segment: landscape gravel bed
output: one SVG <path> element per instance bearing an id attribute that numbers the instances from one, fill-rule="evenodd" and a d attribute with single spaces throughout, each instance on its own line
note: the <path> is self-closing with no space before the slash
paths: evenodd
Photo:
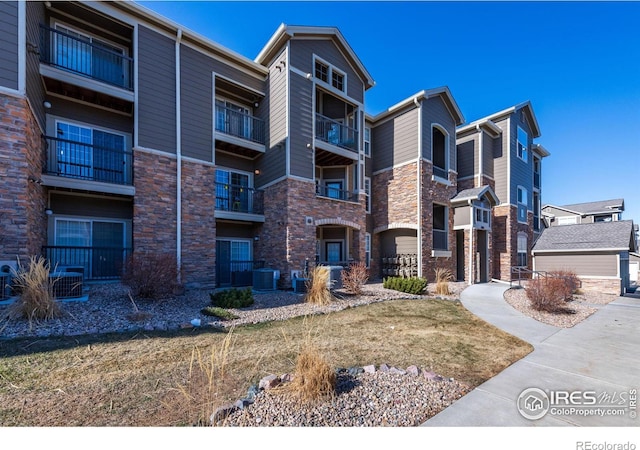
<path id="1" fill-rule="evenodd" d="M 525 288 L 513 288 L 506 291 L 504 295 L 505 301 L 520 312 L 538 321 L 554 326 L 562 328 L 570 328 L 581 322 L 598 310 L 598 307 L 606 304 L 616 299 L 616 296 L 593 291 L 588 291 L 578 294 L 574 294 L 573 299 L 566 303 L 566 312 L 552 313 L 534 310 L 530 305 L 530 302 L 527 297 Z"/>
<path id="2" fill-rule="evenodd" d="M 23 319 L 8 319 L 10 305 L 0 305 L 0 339 L 28 337 L 69 336 L 102 333 L 136 331 L 171 330 L 193 326 L 192 321 L 199 321 L 200 326 L 231 327 L 237 325 L 287 319 L 298 316 L 321 314 L 376 302 L 397 299 L 419 299 L 427 296 L 412 295 L 383 288 L 381 283 L 365 284 L 362 295 L 350 296 L 339 290 L 335 291 L 338 298 L 328 306 L 317 306 L 304 303 L 304 294 L 298 294 L 291 291 L 254 291 L 255 304 L 247 308 L 229 310 L 240 318 L 229 321 L 221 321 L 201 313 L 201 309 L 211 304 L 208 290 L 189 290 L 185 294 L 163 299 L 130 299 L 128 288 L 118 283 L 92 285 L 85 301 L 70 301 L 62 303 L 63 317 L 32 324 Z M 458 299 L 464 283 L 450 283 L 451 295 L 441 297 L 453 300 Z M 436 287 L 431 285 L 427 288 L 432 291 Z"/>

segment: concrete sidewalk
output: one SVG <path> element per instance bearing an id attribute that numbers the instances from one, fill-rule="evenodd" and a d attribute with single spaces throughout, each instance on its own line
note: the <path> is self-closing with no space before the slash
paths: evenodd
<path id="1" fill-rule="evenodd" d="M 480 386 L 426 422 L 423 426 L 619 426 L 640 426 L 640 419 L 630 416 L 639 413 L 640 406 L 633 412 L 626 407 L 624 415 L 579 415 L 573 412 L 563 415 L 548 413 L 539 420 L 530 420 L 522 416 L 517 407 L 517 399 L 526 388 L 537 388 L 548 393 L 552 391 L 594 391 L 597 396 L 610 395 L 617 406 L 622 393 L 625 407 L 629 406 L 629 390 L 640 390 L 640 300 L 632 297 L 620 297 L 600 309 L 581 323 L 571 328 L 559 328 L 541 323 L 522 314 L 506 303 L 503 294 L 510 286 L 497 283 L 472 285 L 463 291 L 461 298 L 463 305 L 477 316 L 499 328 L 532 344 L 535 350 Z"/>

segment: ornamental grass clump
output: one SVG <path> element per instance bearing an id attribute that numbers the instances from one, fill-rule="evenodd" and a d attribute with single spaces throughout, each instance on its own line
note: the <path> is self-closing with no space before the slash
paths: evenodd
<path id="1" fill-rule="evenodd" d="M 292 381 L 289 386 L 290 391 L 301 403 L 308 403 L 331 398 L 335 395 L 336 387 L 336 373 L 327 360 L 316 346 L 307 340 L 303 345 L 296 361 L 296 365 Z"/>
<path id="2" fill-rule="evenodd" d="M 307 282 L 307 292 L 305 296 L 305 302 L 316 305 L 328 305 L 333 301 L 333 296 L 329 288 L 330 282 L 330 268 L 322 266 L 317 266 L 311 271 L 309 280 Z"/>
<path id="3" fill-rule="evenodd" d="M 435 268 L 436 284 L 436 295 L 450 295 L 449 282 L 453 280 L 453 275 L 449 269 L 441 268 Z"/>
<path id="4" fill-rule="evenodd" d="M 9 317 L 16 318 L 26 318 L 32 326 L 34 321 L 53 319 L 62 316 L 63 312 L 55 297 L 54 285 L 58 280 L 50 276 L 50 263 L 44 258 L 40 256 L 31 256 L 28 267 L 24 268 L 20 263 L 18 269 L 14 274 L 14 278 L 13 283 L 17 290 L 20 294 L 16 302 L 11 305 Z"/>

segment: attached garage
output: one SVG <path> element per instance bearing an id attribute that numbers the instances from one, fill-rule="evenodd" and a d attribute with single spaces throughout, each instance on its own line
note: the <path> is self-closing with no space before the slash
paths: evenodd
<path id="1" fill-rule="evenodd" d="M 575 272 L 580 278 L 584 289 L 592 289 L 611 294 L 618 295 L 624 294 L 631 284 L 630 269 L 630 254 L 636 251 L 632 221 L 619 221 L 617 222 L 602 222 L 587 224 L 556 226 L 545 229 L 535 244 L 532 251 L 534 270 L 546 272 L 558 270 L 567 270 Z"/>

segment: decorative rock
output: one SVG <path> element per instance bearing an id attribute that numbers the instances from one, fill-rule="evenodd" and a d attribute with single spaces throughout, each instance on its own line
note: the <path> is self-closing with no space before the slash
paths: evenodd
<path id="1" fill-rule="evenodd" d="M 374 365 L 368 365 L 364 367 L 363 368 L 364 372 L 367 373 L 375 373 L 376 370 Z"/>
<path id="2" fill-rule="evenodd" d="M 389 372 L 389 367 L 385 364 L 381 364 L 379 368 L 379 371 L 384 373 Z"/>
<path id="3" fill-rule="evenodd" d="M 216 410 L 211 416 L 210 419 L 211 424 L 214 425 L 225 419 L 230 415 L 238 410 L 238 406 L 229 404 L 230 405 L 225 405 L 218 408 Z"/>
<path id="4" fill-rule="evenodd" d="M 426 371 L 426 369 L 423 373 L 424 378 L 430 381 L 431 381 L 435 380 L 438 376 L 438 375 L 431 371 Z"/>
<path id="5" fill-rule="evenodd" d="M 268 375 L 260 380 L 259 384 L 259 388 L 265 390 L 271 389 L 279 385 L 281 381 L 279 377 L 275 375 Z"/>
<path id="6" fill-rule="evenodd" d="M 395 367 L 391 367 L 389 370 L 389 373 L 395 374 L 399 374 L 402 375 L 406 374 L 406 371 L 402 369 L 399 369 Z"/>
<path id="7" fill-rule="evenodd" d="M 282 383 L 287 383 L 292 381 L 293 379 L 293 375 L 289 373 L 288 373 L 281 375 L 280 379 Z"/>
<path id="8" fill-rule="evenodd" d="M 347 370 L 347 373 L 350 375 L 355 376 L 359 374 L 364 372 L 364 369 L 360 367 L 352 367 Z"/>
<path id="9" fill-rule="evenodd" d="M 419 375 L 419 370 L 417 366 L 413 365 L 412 365 L 408 367 L 407 366 L 406 373 L 416 376 Z"/>

